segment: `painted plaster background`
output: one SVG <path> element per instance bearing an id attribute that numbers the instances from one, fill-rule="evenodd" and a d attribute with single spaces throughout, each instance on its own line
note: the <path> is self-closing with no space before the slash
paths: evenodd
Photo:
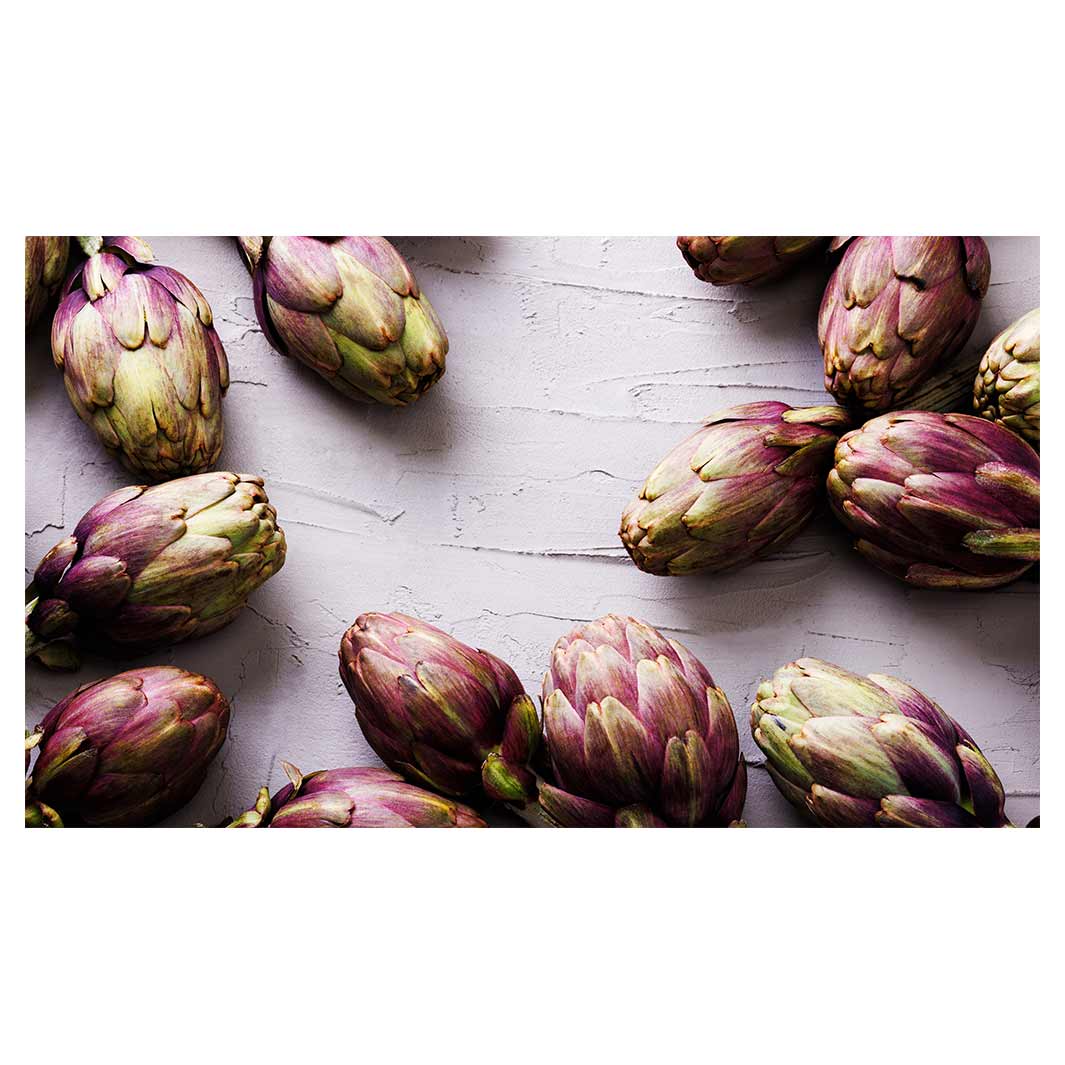
<path id="1" fill-rule="evenodd" d="M 895 673 L 929 693 L 971 731 L 999 772 L 1010 796 L 1006 811 L 1022 824 L 1039 808 L 1038 583 L 1028 579 L 994 592 L 959 594 L 913 590 L 865 565 L 829 517 L 818 519 L 780 555 L 732 574 L 668 579 L 642 575 L 629 562 L 616 535 L 620 511 L 658 459 L 715 408 L 772 397 L 803 406 L 824 402 L 815 316 L 829 267 L 816 264 L 769 288 L 714 288 L 695 280 L 670 238 L 396 238 L 447 327 L 451 346 L 445 377 L 415 406 L 401 411 L 352 404 L 305 367 L 272 351 L 256 323 L 247 276 L 232 239 L 150 236 L 158 259 L 185 272 L 205 293 L 230 360 L 232 383 L 225 402 L 226 442 L 218 468 L 262 474 L 288 540 L 288 562 L 257 594 L 239 620 L 220 633 L 141 660 L 180 665 L 212 676 L 233 701 L 231 734 L 198 797 L 169 824 L 214 823 L 251 805 L 260 784 L 283 784 L 282 757 L 307 770 L 377 762 L 362 738 L 337 672 L 337 649 L 342 631 L 365 609 L 412 612 L 510 661 L 535 697 L 550 646 L 574 624 L 608 612 L 633 613 L 688 645 L 706 663 L 733 703 L 751 773 L 745 818 L 752 827 L 801 823 L 770 782 L 747 726 L 748 705 L 760 679 L 800 654 L 823 657 L 859 671 Z M 128 480 L 72 411 L 48 350 L 47 321 L 27 342 L 26 575 L 96 500 Z M 1039 243 L 1035 238 L 991 238 L 992 283 L 969 349 L 982 350 L 998 330 L 1039 302 Z M 26 667 L 27 728 L 76 685 L 127 667 L 90 657 L 74 677 Z"/>

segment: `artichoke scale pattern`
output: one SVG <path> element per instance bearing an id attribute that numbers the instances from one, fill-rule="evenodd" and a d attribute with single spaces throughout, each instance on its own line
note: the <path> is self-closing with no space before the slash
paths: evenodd
<path id="1" fill-rule="evenodd" d="M 413 782 L 446 795 L 461 797 L 483 794 L 497 800 L 523 804 L 535 795 L 535 778 L 528 766 L 539 748 L 541 728 L 536 710 L 511 667 L 491 653 L 470 647 L 432 625 L 401 613 L 360 615 L 342 638 L 339 654 L 341 677 L 354 703 L 357 721 L 370 746 L 388 766 Z"/>
<path id="2" fill-rule="evenodd" d="M 261 789 L 255 806 L 226 827 L 319 828 L 456 828 L 487 827 L 482 818 L 470 807 L 411 784 L 399 774 L 380 767 L 355 767 L 314 772 L 305 776 L 288 763 L 282 763 L 291 781 L 271 798 L 266 788 Z"/>
<path id="3" fill-rule="evenodd" d="M 35 653 L 48 642 L 72 637 L 111 654 L 136 654 L 214 632 L 237 616 L 251 593 L 284 565 L 286 541 L 259 477 L 216 471 L 149 487 L 131 486 L 107 495 L 82 517 L 72 535 L 57 543 L 38 565 L 31 588 L 27 653 Z"/>
<path id="4" fill-rule="evenodd" d="M 824 357 L 825 387 L 839 402 L 874 412 L 899 407 L 940 363 L 959 351 L 973 332 L 990 279 L 990 259 L 985 242 L 979 237 L 924 237 L 857 237 L 848 245 L 826 288 L 819 311 L 818 334 Z"/>
<path id="5" fill-rule="evenodd" d="M 740 236 L 679 236 L 676 243 L 685 260 L 699 279 L 714 285 L 755 285 L 774 280 L 785 274 L 801 261 L 826 245 L 827 237 Z"/>
<path id="6" fill-rule="evenodd" d="M 840 433 L 851 425 L 847 411 L 835 406 L 794 409 L 781 402 L 760 402 L 728 408 L 709 418 L 700 430 L 673 449 L 648 477 L 639 495 L 623 512 L 619 536 L 638 569 L 657 575 L 676 575 L 700 570 L 714 572 L 745 564 L 769 553 L 791 540 L 812 516 L 823 491 L 823 480 Z"/>
<path id="7" fill-rule="evenodd" d="M 66 273 L 69 256 L 69 236 L 26 236 L 25 241 L 25 326 L 28 330 L 39 319 L 61 286 Z"/>
<path id="8" fill-rule="evenodd" d="M 201 786 L 209 765 L 225 740 L 231 708 L 213 680 L 168 665 L 131 670 L 81 687 L 54 706 L 38 727 L 40 738 L 28 792 L 27 821 L 56 812 L 65 824 L 126 826 L 154 824 L 185 804 Z"/>
<path id="9" fill-rule="evenodd" d="M 444 373 L 448 342 L 442 323 L 403 258 L 385 238 L 354 236 L 338 237 L 276 236 L 239 238 L 243 254 L 252 272 L 256 312 L 265 334 L 275 348 L 306 363 L 350 399 L 403 407 L 419 398 Z"/>
<path id="10" fill-rule="evenodd" d="M 973 408 L 980 416 L 1015 432 L 1037 449 L 1040 441 L 1040 308 L 1035 308 L 1005 329 L 994 339 L 980 362 L 973 389 Z"/>
<path id="11" fill-rule="evenodd" d="M 216 462 L 223 443 L 222 401 L 229 384 L 228 358 L 214 328 L 211 309 L 199 289 L 178 271 L 156 264 L 149 245 L 135 237 L 111 237 L 71 275 L 52 326 L 52 351 L 70 399 L 80 418 L 94 429 L 106 449 L 134 473 L 153 481 L 202 472 Z"/>
<path id="12" fill-rule="evenodd" d="M 907 411 L 883 415 L 842 437 L 836 450 L 834 468 L 828 475 L 829 500 L 836 515 L 855 536 L 855 549 L 879 567 L 916 587 L 970 589 L 997 587 L 1022 575 L 1039 557 L 1039 456 L 1023 440 L 999 426 L 969 415 Z"/>
<path id="13" fill-rule="evenodd" d="M 751 710 L 751 734 L 766 756 L 767 770 L 783 795 L 819 824 L 831 827 L 1001 827 L 1008 824 L 1004 811 L 1005 793 L 998 776 L 969 733 L 927 696 L 895 677 L 877 674 L 864 677 L 818 659 L 802 658 L 783 667 L 760 686 Z"/>
<path id="14" fill-rule="evenodd" d="M 636 619 L 609 615 L 577 628 L 556 643 L 543 684 L 545 742 L 556 782 L 540 782 L 540 807 L 548 822 L 563 827 L 614 827 L 727 826 L 740 818 L 746 791 L 746 773 L 730 703 L 704 666 L 686 647 Z"/>

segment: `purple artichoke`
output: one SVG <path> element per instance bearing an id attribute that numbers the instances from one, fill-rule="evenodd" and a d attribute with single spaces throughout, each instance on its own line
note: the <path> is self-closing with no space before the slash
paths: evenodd
<path id="1" fill-rule="evenodd" d="M 767 759 L 766 767 L 783 796 L 822 825 L 833 827 L 1000 827 L 1008 824 L 1004 811 L 1004 791 L 997 775 L 968 732 L 925 695 L 895 677 L 874 674 L 866 678 L 817 659 L 803 658 L 782 668 L 760 686 L 751 711 L 751 730 Z"/>
<path id="2" fill-rule="evenodd" d="M 25 326 L 27 330 L 34 324 L 52 300 L 62 284 L 67 267 L 69 252 L 69 236 L 26 236 L 25 241 Z"/>
<path id="3" fill-rule="evenodd" d="M 540 783 L 540 807 L 549 822 L 564 827 L 611 827 L 726 826 L 740 818 L 746 792 L 746 773 L 730 703 L 704 666 L 682 645 L 636 619 L 609 615 L 579 627 L 556 643 L 543 684 L 545 741 L 558 784 Z"/>
<path id="4" fill-rule="evenodd" d="M 818 329 L 824 360 L 826 389 L 839 401 L 876 412 L 904 405 L 910 393 L 942 362 L 960 350 L 973 331 L 990 278 L 990 259 L 985 242 L 979 237 L 859 237 L 850 242 L 825 291 L 819 312 Z"/>
<path id="5" fill-rule="evenodd" d="M 342 638 L 339 654 L 341 677 L 355 705 L 357 720 L 368 743 L 386 764 L 409 779 L 441 793 L 462 797 L 484 793 L 494 799 L 522 804 L 535 796 L 535 777 L 527 767 L 539 745 L 541 727 L 534 707 L 513 670 L 494 655 L 468 646 L 431 625 L 403 614 L 366 613 L 358 617 Z"/>
<path id="6" fill-rule="evenodd" d="M 746 563 L 774 551 L 794 537 L 813 514 L 823 493 L 823 480 L 840 433 L 851 424 L 847 411 L 834 406 L 794 409 L 781 402 L 759 402 L 730 408 L 711 416 L 700 430 L 673 449 L 649 476 L 640 493 L 623 512 L 619 536 L 639 569 L 657 575 L 683 574 L 699 570 L 717 571 Z"/>
<path id="7" fill-rule="evenodd" d="M 282 763 L 291 782 L 270 798 L 267 788 L 261 788 L 255 807 L 237 818 L 229 827 L 338 828 L 474 828 L 487 827 L 479 815 L 469 807 L 411 784 L 398 774 L 380 767 L 358 767 L 319 771 L 305 776 L 288 763 Z"/>
<path id="8" fill-rule="evenodd" d="M 235 618 L 255 589 L 282 567 L 285 556 L 285 539 L 259 477 L 215 471 L 150 487 L 130 486 L 107 495 L 83 516 L 73 533 L 51 549 L 38 566 L 28 593 L 26 655 L 49 655 L 51 642 L 75 638 L 113 656 L 136 654 L 214 632 Z"/>
<path id="9" fill-rule="evenodd" d="M 989 588 L 1005 584 L 1024 573 L 1039 556 L 1039 457 L 1031 447 L 1004 428 L 969 415 L 910 411 L 879 416 L 840 439 L 827 483 L 832 510 L 856 537 L 855 548 L 877 566 L 915 586 L 927 588 Z"/>
<path id="10" fill-rule="evenodd" d="M 700 280 L 716 285 L 757 284 L 775 279 L 788 272 L 800 261 L 826 245 L 826 237 L 734 236 L 679 236 L 676 243 L 688 264 Z"/>
<path id="11" fill-rule="evenodd" d="M 40 739 L 27 793 L 27 824 L 80 824 L 92 826 L 141 826 L 156 823 L 186 804 L 201 786 L 209 765 L 225 740 L 229 719 L 229 704 L 215 683 L 207 678 L 175 667 L 161 666 L 131 670 L 81 687 L 54 706 L 38 727 Z"/>
<path id="12" fill-rule="evenodd" d="M 95 430 L 105 448 L 133 473 L 153 482 L 207 470 L 217 459 L 223 443 L 222 400 L 229 383 L 228 360 L 212 323 L 211 309 L 197 287 L 176 270 L 154 264 L 151 248 L 136 237 L 85 238 L 88 257 L 69 278 L 51 330 L 54 362 L 63 372 L 65 387 L 78 416 Z"/>
<path id="13" fill-rule="evenodd" d="M 448 342 L 439 318 L 402 257 L 389 242 L 379 237 L 344 237 L 270 236 L 237 238 L 253 277 L 255 306 L 260 326 L 274 348 L 307 364 L 349 398 L 403 407 L 419 398 L 444 373 Z"/>

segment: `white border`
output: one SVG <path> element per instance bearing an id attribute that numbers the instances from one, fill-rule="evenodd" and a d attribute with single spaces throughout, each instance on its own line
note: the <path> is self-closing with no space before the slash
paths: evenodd
<path id="1" fill-rule="evenodd" d="M 18 826 L 15 767 L 3 775 L 8 976 L 3 1037 L 13 1054 L 96 1061 L 280 1060 L 330 1050 L 354 1059 L 665 1061 L 686 1058 L 809 1061 L 1043 1061 L 1052 989 L 1046 957 L 1060 954 L 1059 714 L 1052 702 L 1045 716 L 1044 823 L 1040 833 L 826 833 L 779 830 L 706 833 L 288 833 L 27 833 Z M 23 314 L 15 301 L 21 236 L 28 231 L 674 232 L 699 221 L 736 231 L 968 231 L 1043 234 L 1043 292 L 1060 293 L 1060 161 L 1049 134 L 1061 121 L 1048 107 L 1056 38 L 1037 4 L 748 5 L 672 4 L 401 5 L 145 4 L 115 0 L 106 7 L 41 5 L 12 14 L 4 64 L 9 187 L 4 201 L 3 328 L 16 378 Z M 8 500 L 23 495 L 21 394 L 14 380 L 3 426 Z M 1044 526 L 1059 544 L 1061 440 L 1049 417 Z M 3 522 L 5 602 L 16 602 L 16 521 Z M 9 692 L 20 691 L 14 611 L 9 609 L 3 669 Z M 1062 601 L 1061 565 L 1048 547 L 1044 602 Z M 1064 349 L 1052 305 L 1043 319 L 1051 351 Z M 1062 396 L 1061 371 L 1048 361 L 1048 396 Z M 1060 647 L 1060 621 L 1043 617 L 1050 648 Z"/>

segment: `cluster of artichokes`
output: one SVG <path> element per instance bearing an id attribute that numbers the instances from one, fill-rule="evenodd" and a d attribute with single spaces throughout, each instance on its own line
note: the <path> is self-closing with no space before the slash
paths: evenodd
<path id="1" fill-rule="evenodd" d="M 542 686 L 542 721 L 510 666 L 488 652 L 469 647 L 426 622 L 401 614 L 361 615 L 340 641 L 340 671 L 366 738 L 390 768 L 360 766 L 304 774 L 283 762 L 289 783 L 272 796 L 264 786 L 249 809 L 231 820 L 228 827 L 484 827 L 485 803 L 505 801 L 533 823 L 562 827 L 721 827 L 741 825 L 748 776 L 730 700 L 691 650 L 638 619 L 609 615 L 576 627 L 552 648 Z M 1007 826 L 1002 784 L 972 737 L 929 698 L 899 679 L 877 675 L 866 678 L 812 658 L 785 665 L 757 689 L 750 729 L 782 794 L 823 825 L 991 827 Z M 26 787 L 26 825 L 150 825 L 178 809 L 195 793 L 225 738 L 230 706 L 213 681 L 175 667 L 145 667 L 82 686 L 51 709 L 26 745 L 39 751 Z"/>
<path id="2" fill-rule="evenodd" d="M 917 588 L 989 589 L 1016 579 L 1039 560 L 1039 310 L 1034 310 L 997 336 L 976 369 L 973 414 L 904 408 L 971 337 L 991 275 L 986 244 L 971 237 L 680 237 L 677 243 L 698 277 L 713 284 L 756 284 L 779 277 L 803 261 L 843 250 L 824 294 L 818 324 L 828 390 L 840 404 L 798 408 L 773 400 L 718 411 L 660 462 L 622 515 L 620 538 L 638 568 L 656 576 L 716 572 L 769 556 L 795 538 L 826 498 L 861 556 Z M 339 642 L 339 671 L 364 737 L 385 764 L 303 772 L 282 762 L 289 782 L 272 796 L 265 786 L 229 827 L 485 827 L 489 807 L 504 804 L 532 823 L 563 827 L 741 826 L 748 775 L 730 699 L 691 650 L 636 618 L 610 615 L 578 624 L 546 656 L 539 711 L 509 664 L 405 613 L 360 614 Z M 137 238 L 30 238 L 26 240 L 26 327 L 59 295 L 51 336 L 54 357 L 75 410 L 127 469 L 149 483 L 120 488 L 99 501 L 39 563 L 26 596 L 26 654 L 51 668 L 76 668 L 82 647 L 119 660 L 213 633 L 235 619 L 256 589 L 285 564 L 286 541 L 260 476 L 210 471 L 222 449 L 228 362 L 203 293 Z M 1007 825 L 1003 784 L 969 732 L 928 697 L 894 676 L 861 675 L 816 659 L 798 658 L 759 685 L 749 716 L 752 736 L 780 793 L 815 823 L 830 826 L 1000 827 Z M 226 737 L 231 705 L 212 679 L 173 666 L 146 666 L 83 685 L 55 705 L 26 740 L 26 825 L 151 825 L 177 811 L 195 794 Z M 348 397 L 399 407 L 413 402 L 443 374 L 448 341 L 438 317 L 398 252 L 381 237 L 240 237 L 260 325 L 273 347 L 306 363 Z"/>
<path id="3" fill-rule="evenodd" d="M 990 588 L 1014 580 L 1039 560 L 1039 414 L 1039 310 L 1032 311 L 997 336 L 979 363 L 964 368 L 975 416 L 949 411 L 908 409 L 915 396 L 930 403 L 949 393 L 960 370 L 953 363 L 974 329 L 991 274 L 987 245 L 978 237 L 792 238 L 680 237 L 677 243 L 698 277 L 713 284 L 756 283 L 772 279 L 819 249 L 844 249 L 824 292 L 818 322 L 827 389 L 842 406 L 793 409 L 782 403 L 757 403 L 717 412 L 659 463 L 621 517 L 620 538 L 638 568 L 654 575 L 671 575 L 732 568 L 778 550 L 798 533 L 817 508 L 826 483 L 832 511 L 855 537 L 855 548 L 875 565 L 915 586 L 929 588 Z M 947 362 L 950 373 L 938 383 L 932 375 Z"/>

